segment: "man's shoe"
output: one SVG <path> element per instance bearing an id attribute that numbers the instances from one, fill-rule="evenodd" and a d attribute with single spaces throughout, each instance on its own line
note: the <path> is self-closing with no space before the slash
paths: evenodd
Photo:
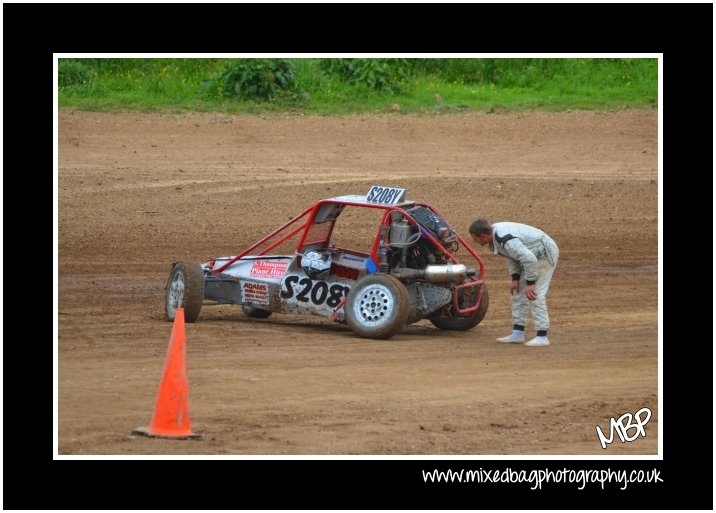
<path id="1" fill-rule="evenodd" d="M 497 339 L 497 342 L 504 343 L 523 343 L 524 341 L 524 335 L 520 336 L 516 336 L 513 334 L 500 338 Z"/>
<path id="2" fill-rule="evenodd" d="M 542 346 L 547 346 L 551 345 L 547 337 L 537 336 L 525 344 L 525 346 L 533 347 Z"/>

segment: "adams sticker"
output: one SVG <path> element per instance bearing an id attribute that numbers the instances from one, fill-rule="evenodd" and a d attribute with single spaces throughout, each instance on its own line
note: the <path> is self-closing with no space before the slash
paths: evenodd
<path id="1" fill-rule="evenodd" d="M 242 296 L 244 301 L 267 306 L 269 305 L 269 295 L 268 284 L 263 283 L 243 282 L 241 284 Z"/>

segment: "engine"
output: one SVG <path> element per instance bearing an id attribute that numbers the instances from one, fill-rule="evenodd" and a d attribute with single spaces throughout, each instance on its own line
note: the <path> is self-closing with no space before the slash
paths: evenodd
<path id="1" fill-rule="evenodd" d="M 436 214 L 423 206 L 416 206 L 406 212 L 416 221 L 418 227 L 403 218 L 392 221 L 390 228 L 390 241 L 387 253 L 387 263 L 391 274 L 402 280 L 409 280 L 420 279 L 432 283 L 462 282 L 469 276 L 474 276 L 476 270 L 467 268 L 461 264 L 454 264 L 426 235 L 431 234 L 453 255 L 458 249 L 457 235 L 448 227 L 447 223 Z"/>

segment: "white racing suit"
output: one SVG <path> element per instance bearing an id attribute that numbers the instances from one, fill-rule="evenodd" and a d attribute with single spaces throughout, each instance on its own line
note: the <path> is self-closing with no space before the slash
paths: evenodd
<path id="1" fill-rule="evenodd" d="M 505 257 L 507 261 L 508 271 L 514 280 L 519 274 L 519 292 L 512 295 L 512 324 L 524 327 L 528 311 L 532 314 L 536 331 L 549 330 L 549 317 L 546 304 L 546 297 L 552 276 L 559 257 L 559 250 L 557 244 L 544 232 L 528 225 L 511 222 L 500 222 L 492 224 L 493 236 L 491 247 L 494 253 Z M 537 296 L 535 300 L 529 301 L 525 295 L 525 284 L 534 283 Z"/>

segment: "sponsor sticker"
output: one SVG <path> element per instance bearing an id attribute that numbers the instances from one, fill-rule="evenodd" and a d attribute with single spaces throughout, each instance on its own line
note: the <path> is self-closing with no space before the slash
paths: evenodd
<path id="1" fill-rule="evenodd" d="M 258 260 L 254 261 L 250 273 L 251 278 L 252 277 L 274 279 L 280 279 L 284 276 L 289 262 L 284 261 L 266 260 Z"/>
<path id="2" fill-rule="evenodd" d="M 241 284 L 242 296 L 244 301 L 267 306 L 269 305 L 269 295 L 268 284 L 263 283 L 243 282 Z"/>

